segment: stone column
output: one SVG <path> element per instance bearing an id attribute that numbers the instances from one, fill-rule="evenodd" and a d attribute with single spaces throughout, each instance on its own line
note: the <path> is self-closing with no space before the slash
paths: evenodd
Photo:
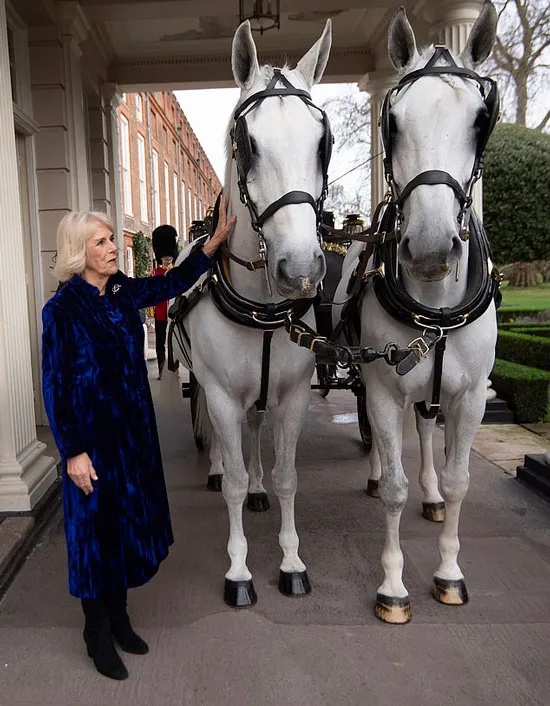
<path id="1" fill-rule="evenodd" d="M 379 202 L 383 199 L 387 186 L 384 175 L 383 162 L 383 148 L 380 134 L 379 121 L 382 105 L 387 92 L 397 81 L 395 70 L 388 69 L 365 75 L 358 84 L 360 89 L 369 93 L 371 110 L 371 216 Z"/>
<path id="2" fill-rule="evenodd" d="M 111 199 L 111 211 L 110 215 L 113 222 L 117 244 L 119 248 L 119 269 L 125 271 L 124 262 L 124 228 L 122 204 L 122 195 L 119 146 L 119 122 L 118 109 L 122 99 L 122 95 L 116 83 L 103 83 L 102 91 L 105 103 L 109 108 L 110 118 L 108 122 L 108 142 L 110 189 Z"/>
<path id="3" fill-rule="evenodd" d="M 106 105 L 103 96 L 95 94 L 89 97 L 89 129 L 92 187 L 93 209 L 110 214 L 111 210 L 111 195 L 109 153 L 109 135 L 110 105 Z"/>
<path id="4" fill-rule="evenodd" d="M 469 34 L 478 16 L 484 0 L 438 0 L 426 9 L 426 15 L 432 24 L 429 31 L 430 39 L 436 44 L 442 44 L 452 50 L 455 54 L 460 55 L 466 45 Z M 482 185 L 481 178 L 473 188 L 473 201 L 474 207 L 479 216 L 483 216 Z"/>
<path id="5" fill-rule="evenodd" d="M 88 179 L 86 134 L 84 124 L 85 120 L 80 60 L 82 53 L 79 45 L 83 43 L 88 34 L 89 26 L 85 16 L 77 2 L 58 2 L 59 14 L 61 19 L 65 82 L 70 164 L 72 204 L 72 210 L 90 210 L 90 192 Z"/>
<path id="6" fill-rule="evenodd" d="M 0 511 L 23 511 L 31 509 L 57 478 L 55 459 L 43 455 L 46 446 L 37 440 L 35 422 L 27 299 L 25 276 L 23 235 L 22 231 L 16 150 L 10 80 L 5 3 L 0 1 L 0 143 L 2 147 L 0 154 L 0 261 Z"/>

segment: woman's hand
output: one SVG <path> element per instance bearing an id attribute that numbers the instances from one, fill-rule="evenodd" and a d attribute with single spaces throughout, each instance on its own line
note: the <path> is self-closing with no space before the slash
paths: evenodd
<path id="1" fill-rule="evenodd" d="M 83 453 L 67 460 L 67 472 L 72 481 L 87 495 L 93 492 L 92 480 L 98 480 L 96 472 L 87 453 Z"/>
<path id="2" fill-rule="evenodd" d="M 216 230 L 212 237 L 207 241 L 203 248 L 203 253 L 209 257 L 212 257 L 221 244 L 232 234 L 236 221 L 236 217 L 232 217 L 231 219 L 227 220 L 227 203 L 223 195 L 220 200 L 219 219 Z"/>

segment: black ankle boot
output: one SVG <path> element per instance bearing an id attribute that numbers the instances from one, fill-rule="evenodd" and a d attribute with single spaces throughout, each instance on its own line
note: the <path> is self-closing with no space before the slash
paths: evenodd
<path id="1" fill-rule="evenodd" d="M 92 658 L 98 672 L 111 679 L 122 680 L 128 678 L 128 672 L 115 648 L 106 607 L 102 599 L 82 599 L 81 603 L 85 617 L 85 626 L 83 635 L 88 651 L 88 655 Z"/>
<path id="2" fill-rule="evenodd" d="M 113 596 L 109 596 L 105 598 L 105 602 L 109 616 L 112 634 L 122 649 L 126 652 L 134 654 L 147 654 L 149 650 L 147 643 L 133 630 L 127 611 L 127 591 Z"/>

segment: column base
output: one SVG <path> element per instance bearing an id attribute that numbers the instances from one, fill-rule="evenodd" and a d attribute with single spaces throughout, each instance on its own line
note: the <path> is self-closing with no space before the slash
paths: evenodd
<path id="1" fill-rule="evenodd" d="M 42 455 L 46 445 L 36 439 L 15 459 L 6 461 L 0 461 L 0 512 L 22 512 L 32 510 L 52 485 L 57 478 L 57 463 L 54 458 Z"/>

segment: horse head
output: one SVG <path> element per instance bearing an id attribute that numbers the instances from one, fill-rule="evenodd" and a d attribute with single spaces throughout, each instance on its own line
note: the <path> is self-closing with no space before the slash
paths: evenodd
<path id="1" fill-rule="evenodd" d="M 302 58 L 294 69 L 260 66 L 249 22 L 243 23 L 237 30 L 233 40 L 232 67 L 235 80 L 241 91 L 230 129 L 231 147 L 235 160 L 229 160 L 226 178 L 232 210 L 237 214 L 237 228 L 229 248 L 242 251 L 245 244 L 236 240 L 243 237 L 264 255 L 269 278 L 279 295 L 294 299 L 314 296 L 325 271 L 325 263 L 318 236 L 318 227 L 326 185 L 326 172 L 332 144 L 332 138 L 326 115 L 312 103 L 310 96 L 311 87 L 320 81 L 327 63 L 331 45 L 331 24 L 329 20 L 320 38 Z"/>
<path id="2" fill-rule="evenodd" d="M 471 190 L 479 164 L 478 159 L 496 117 L 496 106 L 492 116 L 482 92 L 485 81 L 475 74 L 477 67 L 490 55 L 496 36 L 497 15 L 492 3 L 486 1 L 471 31 L 464 51 L 457 57 L 441 47 L 431 47 L 419 54 L 414 33 L 402 7 L 390 22 L 388 37 L 389 56 L 399 75 L 400 84 L 388 98 L 382 118 L 385 129 L 386 156 L 394 193 L 403 197 L 398 201 L 400 230 L 399 259 L 406 273 L 418 281 L 442 281 L 464 255 L 464 233 L 461 229 L 461 222 L 471 203 Z M 460 70 L 443 73 L 436 70 L 447 66 Z"/>

